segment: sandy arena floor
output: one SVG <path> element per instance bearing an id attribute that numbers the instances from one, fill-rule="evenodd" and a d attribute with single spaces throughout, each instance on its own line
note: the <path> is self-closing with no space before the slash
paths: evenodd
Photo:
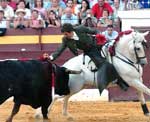
<path id="1" fill-rule="evenodd" d="M 56 102 L 53 107 L 51 114 L 52 115 L 49 115 L 50 120 L 47 122 L 150 122 L 150 117 L 146 117 L 144 116 L 140 107 L 140 103 L 138 102 L 70 102 L 69 107 L 69 111 L 74 118 L 74 120 L 70 120 L 61 115 L 61 109 L 62 103 L 60 102 Z M 30 108 L 32 107 L 22 105 L 22 106 L 19 112 L 15 117 L 13 122 L 44 122 L 41 120 L 35 120 L 33 117 L 34 113 L 34 109 Z M 0 122 L 5 122 L 5 121 L 7 117 L 10 113 L 12 108 L 13 103 L 9 101 L 10 102 L 5 102 L 4 104 L 0 106 Z M 148 103 L 149 108 L 150 110 L 150 103 Z"/>

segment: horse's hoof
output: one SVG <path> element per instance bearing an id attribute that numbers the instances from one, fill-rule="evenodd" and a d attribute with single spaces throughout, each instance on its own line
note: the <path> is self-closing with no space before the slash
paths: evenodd
<path id="1" fill-rule="evenodd" d="M 8 119 L 7 118 L 6 122 L 12 122 L 12 120 Z"/>
<path id="2" fill-rule="evenodd" d="M 148 117 L 150 117 L 150 113 L 145 113 L 144 115 Z"/>
<path id="3" fill-rule="evenodd" d="M 62 112 L 63 117 L 64 116 L 68 116 L 68 113 L 64 112 Z"/>
<path id="4" fill-rule="evenodd" d="M 75 119 L 71 116 L 68 116 L 67 119 L 69 121 L 73 121 Z"/>
<path id="5" fill-rule="evenodd" d="M 49 119 L 43 119 L 43 122 L 51 122 L 51 120 Z"/>

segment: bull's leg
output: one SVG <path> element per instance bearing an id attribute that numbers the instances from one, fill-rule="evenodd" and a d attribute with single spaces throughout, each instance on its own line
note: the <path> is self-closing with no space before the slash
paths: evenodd
<path id="1" fill-rule="evenodd" d="M 48 108 L 48 115 L 50 111 L 51 111 L 52 107 L 56 101 L 57 100 L 64 97 L 64 96 L 55 95 L 53 100 Z"/>
<path id="2" fill-rule="evenodd" d="M 138 96 L 141 103 L 141 105 L 144 115 L 149 116 L 150 114 L 148 109 L 146 103 L 144 96 L 142 92 L 138 91 Z"/>
<path id="3" fill-rule="evenodd" d="M 17 114 L 20 108 L 20 105 L 22 104 L 18 103 L 14 103 L 13 109 L 11 113 L 11 114 L 6 121 L 7 122 L 12 122 L 13 117 Z"/>
<path id="4" fill-rule="evenodd" d="M 49 111 L 50 112 L 52 107 L 57 99 L 61 98 L 63 97 L 58 97 L 58 95 L 56 96 L 54 96 L 54 100 L 53 100 L 48 108 L 48 112 L 47 115 L 49 115 Z M 36 108 L 36 112 L 34 116 L 36 118 L 42 118 L 41 107 L 37 109 Z"/>

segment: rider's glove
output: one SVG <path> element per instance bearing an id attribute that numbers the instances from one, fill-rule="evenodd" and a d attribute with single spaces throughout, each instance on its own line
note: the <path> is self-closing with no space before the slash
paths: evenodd
<path id="1" fill-rule="evenodd" d="M 52 62 L 54 59 L 55 58 L 51 55 L 50 54 L 49 58 Z"/>

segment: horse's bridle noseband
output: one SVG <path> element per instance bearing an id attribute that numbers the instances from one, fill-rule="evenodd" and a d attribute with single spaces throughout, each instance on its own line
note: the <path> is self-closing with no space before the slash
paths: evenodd
<path id="1" fill-rule="evenodd" d="M 147 58 L 146 57 L 146 55 L 142 57 L 139 57 L 137 51 L 140 50 L 140 49 L 134 46 L 134 51 L 136 56 L 137 64 L 139 64 L 141 59 Z M 142 40 L 143 49 L 148 48 L 147 43 L 143 41 Z M 133 44 L 135 45 L 135 40 L 134 38 Z"/>
<path id="2" fill-rule="evenodd" d="M 120 56 L 115 55 L 115 57 L 116 57 L 124 62 L 132 66 L 139 72 L 141 70 L 139 69 L 139 65 L 141 65 L 139 64 L 141 59 L 143 59 L 146 58 L 146 55 L 142 57 L 139 57 L 137 52 L 140 48 L 135 47 L 135 41 L 136 39 L 134 37 L 133 44 L 134 44 L 134 51 L 136 56 L 136 60 L 138 61 L 136 62 L 138 64 L 138 67 L 137 66 L 135 66 L 135 63 L 132 61 L 130 59 L 121 54 L 120 55 L 122 55 L 124 58 L 121 58 Z M 145 48 L 148 48 L 147 43 L 143 41 L 141 42 L 143 46 L 143 48 L 145 49 Z M 124 59 L 125 58 L 125 59 Z"/>

